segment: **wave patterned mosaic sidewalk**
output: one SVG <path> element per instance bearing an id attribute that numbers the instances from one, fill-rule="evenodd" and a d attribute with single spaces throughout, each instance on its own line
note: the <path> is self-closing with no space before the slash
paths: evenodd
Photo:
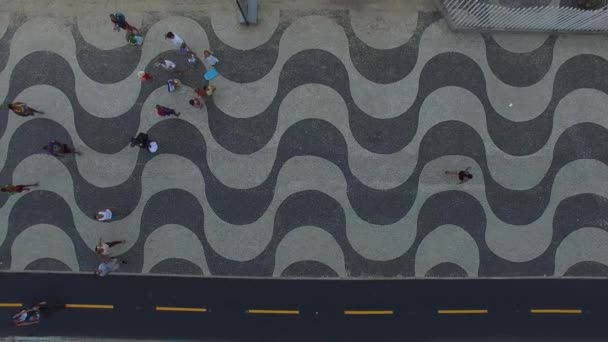
<path id="1" fill-rule="evenodd" d="M 437 12 L 398 14 L 408 24 L 404 32 L 382 27 L 382 18 L 365 18 L 365 14 L 336 11 L 278 11 L 264 40 L 248 39 L 246 31 L 224 31 L 205 12 L 171 16 L 157 13 L 128 13 L 128 19 L 146 33 L 143 47 L 124 46 L 121 34 L 112 32 L 106 19 L 75 18 L 68 22 L 54 18 L 0 14 L 0 99 L 25 102 L 48 113 L 26 119 L 0 109 L 0 182 L 16 184 L 39 181 L 42 186 L 22 195 L 0 195 L 0 268 L 14 270 L 92 270 L 98 262 L 93 249 L 99 238 L 128 240 L 117 252 L 129 262 L 122 271 L 247 276 L 366 277 L 608 275 L 607 192 L 608 176 L 607 55 L 605 36 L 484 35 L 451 33 Z M 209 46 L 221 60 L 214 98 L 201 112 L 187 105 L 193 89 L 203 85 L 204 65 L 190 66 L 162 37 L 167 30 L 180 34 L 198 53 Z M 183 89 L 169 95 L 164 84 L 169 75 L 153 66 L 159 56 L 177 62 Z M 82 157 L 58 159 L 42 153 L 41 147 L 55 138 L 82 150 Z M 152 155 L 129 146 L 130 137 L 146 130 L 160 145 L 159 153 Z M 98 208 L 117 207 L 122 214 L 112 223 L 99 223 L 92 217 Z M 445 175 L 445 171 L 470 167 L 474 178 L 463 185 Z M 178 119 L 163 119 L 154 113 L 156 103 L 182 111 Z M 141 83 L 135 75 L 139 69 L 153 73 L 153 81 Z"/>

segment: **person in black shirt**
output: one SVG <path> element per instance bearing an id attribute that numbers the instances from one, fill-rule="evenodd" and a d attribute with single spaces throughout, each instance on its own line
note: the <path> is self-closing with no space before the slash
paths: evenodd
<path id="1" fill-rule="evenodd" d="M 139 133 L 136 137 L 132 138 L 131 139 L 131 147 L 138 146 L 138 147 L 147 149 L 150 141 L 149 136 L 145 133 L 141 132 L 143 133 Z"/>
<path id="2" fill-rule="evenodd" d="M 473 175 L 468 171 L 471 167 L 467 167 L 465 170 L 453 171 L 445 171 L 445 174 L 450 175 L 458 176 L 459 181 L 460 179 L 460 184 L 464 183 L 468 181 L 473 178 Z"/>
<path id="3" fill-rule="evenodd" d="M 146 133 L 139 133 L 136 137 L 132 138 L 131 139 L 131 147 L 137 146 L 143 149 L 145 149 L 152 153 L 153 153 L 157 152 L 158 148 L 158 144 L 153 140 L 152 141 Z"/>

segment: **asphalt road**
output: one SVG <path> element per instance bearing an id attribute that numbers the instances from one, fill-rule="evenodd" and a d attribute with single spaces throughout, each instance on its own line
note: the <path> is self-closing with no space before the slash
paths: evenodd
<path id="1" fill-rule="evenodd" d="M 605 341 L 608 335 L 605 323 L 608 311 L 607 279 L 450 280 L 395 280 L 367 281 L 207 278 L 113 275 L 102 278 L 84 274 L 0 273 L 0 312 L 7 318 L 0 322 L 0 336 L 85 336 L 170 339 L 291 340 L 341 340 L 510 341 L 584 341 Z M 60 307 L 37 326 L 16 328 L 11 325 L 10 315 L 18 310 L 18 303 L 29 305 L 36 296 Z"/>

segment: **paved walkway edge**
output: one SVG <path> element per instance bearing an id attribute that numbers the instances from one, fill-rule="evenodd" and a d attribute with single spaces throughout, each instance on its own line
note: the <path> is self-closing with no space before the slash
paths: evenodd
<path id="1" fill-rule="evenodd" d="M 210 276 L 203 276 L 184 274 L 137 273 L 116 272 L 112 272 L 112 277 L 121 276 L 133 276 L 154 277 L 169 278 L 173 277 L 180 278 L 221 279 L 241 279 L 245 280 L 250 279 L 275 280 L 289 281 L 290 280 L 309 280 L 332 281 L 432 281 L 445 281 L 496 280 L 528 280 L 551 279 L 595 280 L 600 281 L 608 280 L 608 277 L 586 276 L 560 277 L 562 276 L 535 276 L 503 277 L 472 277 L 468 278 L 460 277 L 437 277 L 439 278 L 403 277 L 343 277 L 336 278 L 328 277 L 288 277 L 284 278 L 276 277 L 254 276 L 220 276 L 216 275 Z M 26 271 L 0 270 L 0 274 L 4 273 L 47 274 L 89 274 L 93 276 L 93 272 L 55 271 Z"/>

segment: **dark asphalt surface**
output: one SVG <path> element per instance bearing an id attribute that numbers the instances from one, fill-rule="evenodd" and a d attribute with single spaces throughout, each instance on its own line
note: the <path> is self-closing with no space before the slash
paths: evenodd
<path id="1" fill-rule="evenodd" d="M 14 328 L 9 318 L 17 308 L 0 308 L 5 319 L 0 322 L 1 336 L 85 336 L 170 339 L 285 340 L 354 340 L 497 341 L 555 340 L 564 341 L 607 341 L 606 321 L 608 310 L 607 279 L 460 280 L 397 280 L 369 281 L 203 278 L 111 275 L 103 278 L 82 274 L 0 273 L 1 294 L 0 303 L 23 303 L 29 305 L 34 298 L 46 299 L 52 304 L 112 304 L 115 309 L 84 309 L 62 308 L 52 313 L 37 326 Z M 253 315 L 245 312 L 250 309 L 299 310 L 299 315 Z M 393 310 L 393 315 L 371 316 L 346 316 L 343 310 Z M 488 315 L 439 315 L 436 310 L 487 309 Z M 583 314 L 532 314 L 529 309 L 581 309 Z M 156 306 L 207 308 L 209 312 L 158 312 Z"/>

